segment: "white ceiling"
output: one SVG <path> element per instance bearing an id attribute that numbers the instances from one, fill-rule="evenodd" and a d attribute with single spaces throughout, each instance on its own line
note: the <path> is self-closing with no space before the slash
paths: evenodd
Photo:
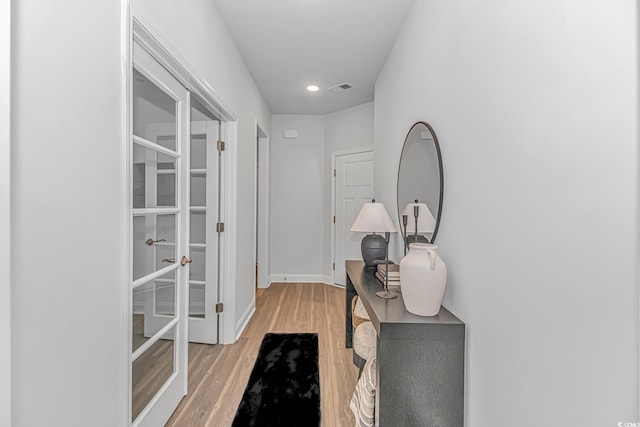
<path id="1" fill-rule="evenodd" d="M 374 83 L 408 11 L 414 0 L 215 0 L 220 11 L 253 77 L 273 114 L 325 114 L 374 100 Z M 354 88 L 338 94 L 328 92 L 328 87 L 349 82 Z M 318 84 L 320 92 L 310 93 L 305 89 L 308 84 Z"/>

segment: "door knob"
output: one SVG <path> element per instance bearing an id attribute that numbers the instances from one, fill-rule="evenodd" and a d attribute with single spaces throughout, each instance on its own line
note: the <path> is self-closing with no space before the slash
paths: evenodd
<path id="1" fill-rule="evenodd" d="M 191 263 L 192 261 L 192 259 L 188 258 L 185 256 L 183 256 L 181 260 L 181 265 L 184 266 L 188 263 Z"/>
<path id="2" fill-rule="evenodd" d="M 167 239 L 163 239 L 155 240 L 151 238 L 150 238 L 145 241 L 146 246 L 147 245 L 150 246 L 154 244 L 155 243 L 161 242 L 165 242 L 166 240 Z"/>
<path id="3" fill-rule="evenodd" d="M 162 263 L 175 263 L 175 258 L 164 258 L 163 260 L 162 258 Z"/>

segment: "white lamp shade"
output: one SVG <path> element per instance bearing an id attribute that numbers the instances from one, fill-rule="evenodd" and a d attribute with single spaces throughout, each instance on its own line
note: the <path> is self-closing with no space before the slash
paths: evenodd
<path id="1" fill-rule="evenodd" d="M 418 219 L 417 223 L 418 229 L 417 233 L 433 233 L 435 230 L 436 220 L 425 203 L 408 203 L 405 208 L 402 215 L 407 215 L 407 229 L 406 227 L 407 234 L 414 234 L 416 229 L 415 224 L 414 207 L 417 206 L 419 210 L 418 213 Z"/>
<path id="2" fill-rule="evenodd" d="M 351 231 L 358 232 L 397 232 L 397 230 L 387 211 L 382 203 L 370 202 L 363 205 L 351 228 Z"/>

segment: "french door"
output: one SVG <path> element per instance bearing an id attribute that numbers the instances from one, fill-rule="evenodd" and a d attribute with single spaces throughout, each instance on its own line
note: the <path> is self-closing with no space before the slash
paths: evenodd
<path id="1" fill-rule="evenodd" d="M 190 147 L 189 122 L 189 92 L 139 45 L 134 42 L 133 57 L 132 136 L 130 158 L 130 167 L 132 203 L 131 219 L 132 276 L 130 286 L 132 306 L 131 379 L 131 421 L 133 426 L 159 426 L 164 424 L 187 391 L 187 369 L 188 287 L 190 258 L 189 243 L 189 169 Z"/>
<path id="2" fill-rule="evenodd" d="M 189 342 L 212 344 L 218 343 L 218 316 L 216 309 L 218 298 L 220 263 L 220 234 L 217 230 L 217 224 L 220 220 L 221 191 L 220 187 L 221 163 L 221 152 L 217 150 L 217 143 L 220 139 L 220 122 L 213 117 L 202 117 L 203 107 L 196 114 L 193 104 L 200 104 L 192 98 L 192 113 L 190 137 L 190 234 L 189 245 L 193 262 L 190 268 L 189 287 L 189 306 L 188 310 L 189 324 Z M 205 120 L 194 120 L 196 115 Z"/>
<path id="3" fill-rule="evenodd" d="M 218 343 L 218 316 L 216 312 L 216 304 L 218 300 L 219 234 L 216 230 L 219 214 L 219 189 L 220 155 L 217 149 L 221 124 L 212 116 L 207 118 L 202 112 L 204 108 L 195 99 L 191 98 L 190 147 L 190 157 L 188 173 L 190 201 L 187 214 L 189 219 L 189 246 L 190 258 L 194 261 L 189 265 L 188 292 L 188 341 L 209 344 Z M 173 305 L 174 292 L 163 291 L 156 287 L 156 293 L 145 293 L 144 314 L 144 334 L 148 337 L 157 330 L 157 325 L 163 325 L 164 317 Z M 171 167 L 154 170 L 152 164 L 149 178 L 144 182 L 152 197 L 156 194 L 173 194 L 174 183 L 173 179 L 174 169 Z M 172 141 L 176 138 L 173 124 L 155 122 L 145 125 L 145 137 L 151 141 Z M 167 236 L 153 243 L 153 247 L 147 249 L 148 265 L 153 265 L 156 259 L 164 259 L 170 255 L 175 243 L 173 236 Z M 175 283 L 174 278 L 157 280 L 171 290 Z M 198 104 L 199 109 L 194 109 L 193 104 Z"/>

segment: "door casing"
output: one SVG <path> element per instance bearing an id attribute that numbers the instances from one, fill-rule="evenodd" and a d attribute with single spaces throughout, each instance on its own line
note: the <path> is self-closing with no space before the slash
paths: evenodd
<path id="1" fill-rule="evenodd" d="M 4 238 L 0 242 L 0 297 L 0 334 L 2 338 L 2 344 L 0 348 L 0 425 L 11 425 L 11 296 L 11 143 L 11 0 L 1 0 L 0 5 L 0 63 L 5 64 L 0 69 L 0 232 Z"/>
<path id="2" fill-rule="evenodd" d="M 270 284 L 269 249 L 269 185 L 270 147 L 269 139 L 256 122 L 256 127 L 257 153 L 259 157 L 259 167 L 256 172 L 255 193 L 256 193 L 257 213 L 258 213 L 254 227 L 254 242 L 256 242 L 254 252 L 257 253 L 258 271 L 258 288 L 267 288 Z"/>

